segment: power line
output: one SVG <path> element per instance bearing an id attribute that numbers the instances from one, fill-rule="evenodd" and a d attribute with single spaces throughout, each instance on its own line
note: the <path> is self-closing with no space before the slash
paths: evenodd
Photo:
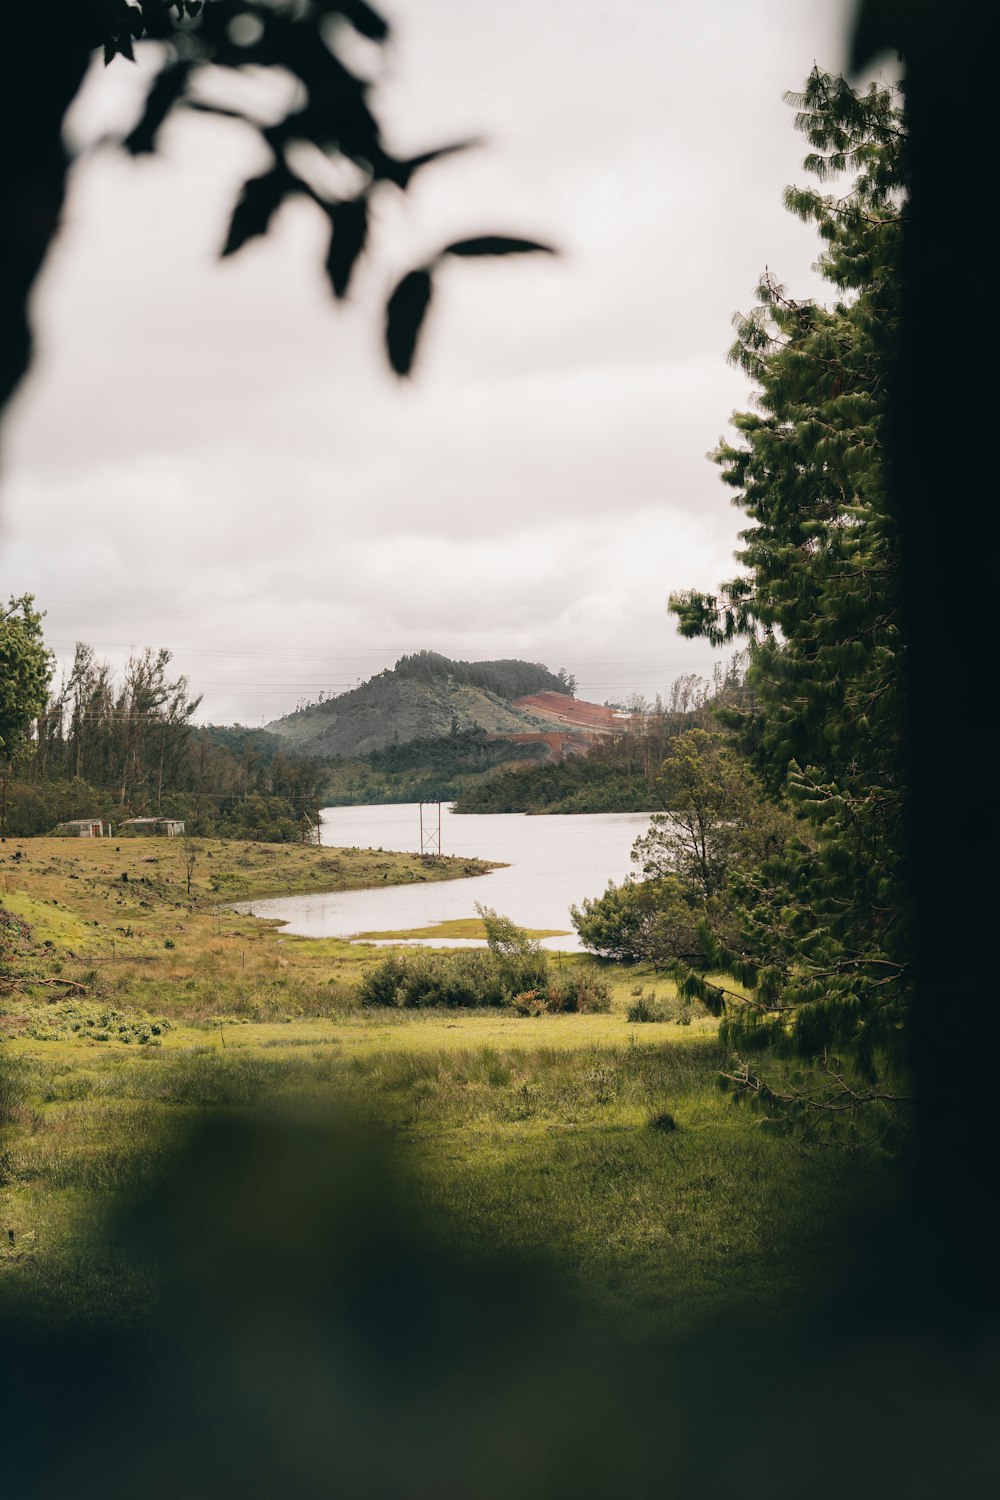
<path id="1" fill-rule="evenodd" d="M 206 656 L 244 657 L 262 659 L 313 660 L 321 661 L 332 660 L 346 661 L 360 655 L 378 655 L 409 654 L 401 647 L 360 646 L 351 648 L 345 653 L 321 653 L 274 651 L 252 651 L 228 648 L 220 648 L 209 651 L 180 644 L 170 649 L 187 655 Z M 85 644 L 99 649 L 136 650 L 135 641 L 93 641 L 81 642 L 79 638 L 68 640 L 54 638 L 48 643 L 56 649 L 73 649 L 78 644 Z"/>
<path id="2" fill-rule="evenodd" d="M 249 650 L 226 648 L 207 649 L 191 647 L 181 644 L 169 648 L 173 657 L 178 654 L 209 658 L 232 658 L 254 660 L 285 660 L 303 663 L 312 661 L 336 663 L 349 662 L 361 656 L 372 655 L 414 654 L 399 646 L 378 646 L 366 645 L 352 646 L 346 650 L 326 652 Z M 596 660 L 605 671 L 622 669 L 632 672 L 663 671 L 662 659 L 647 660 L 630 657 L 601 657 Z M 135 641 L 124 642 L 64 640 L 53 638 L 48 644 L 55 649 L 73 649 L 78 644 L 86 644 L 96 649 L 136 650 Z M 586 674 L 585 669 L 577 668 L 573 674 L 579 677 Z M 515 658 L 476 658 L 484 660 L 519 659 Z"/>

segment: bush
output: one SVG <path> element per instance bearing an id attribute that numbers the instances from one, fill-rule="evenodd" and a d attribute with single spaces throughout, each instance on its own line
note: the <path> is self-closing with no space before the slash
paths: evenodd
<path id="1" fill-rule="evenodd" d="M 523 1015 L 561 1012 L 608 1011 L 612 1001 L 606 984 L 590 973 L 572 973 L 552 980 L 545 952 L 521 929 L 488 908 L 477 907 L 487 932 L 487 948 L 437 952 L 421 948 L 394 951 L 364 975 L 358 990 L 362 1007 L 416 1008 L 430 1006 L 479 1008 L 512 1006 Z"/>
<path id="2" fill-rule="evenodd" d="M 699 1001 L 680 996 L 659 998 L 653 990 L 646 996 L 641 986 L 632 991 L 634 998 L 627 1012 L 628 1022 L 635 1024 L 673 1021 L 681 1025 L 688 1025 L 694 1017 L 708 1014 L 706 1007 Z"/>
<path id="3" fill-rule="evenodd" d="M 595 1012 L 605 1012 L 611 1009 L 611 996 L 608 987 L 600 980 L 589 974 L 573 976 L 550 984 L 545 990 L 530 989 L 512 997 L 512 1003 L 516 1011 L 523 1016 L 536 1016 L 544 1014 Z"/>
<path id="4" fill-rule="evenodd" d="M 364 976 L 359 991 L 362 1005 L 407 1008 L 434 1006 L 479 1008 L 505 1006 L 516 995 L 535 987 L 543 988 L 545 982 L 544 957 L 540 967 L 511 962 L 487 950 L 474 949 L 444 953 L 416 949 L 391 954 Z"/>
<path id="5" fill-rule="evenodd" d="M 651 961 L 661 963 L 700 952 L 697 933 L 701 913 L 691 902 L 690 893 L 676 876 L 638 881 L 627 879 L 619 886 L 610 881 L 603 896 L 584 900 L 581 908 L 571 907 L 572 921 L 584 946 L 597 954 L 627 962 Z"/>
<path id="6" fill-rule="evenodd" d="M 666 1004 L 658 1000 L 654 991 L 648 998 L 640 991 L 638 996 L 628 1008 L 627 1015 L 628 1022 L 635 1024 L 644 1023 L 664 1022 L 672 1019 Z"/>
<path id="7" fill-rule="evenodd" d="M 611 1009 L 611 993 L 606 983 L 595 975 L 588 973 L 576 973 L 552 983 L 547 992 L 548 1009 L 553 1012 L 606 1013 Z"/>

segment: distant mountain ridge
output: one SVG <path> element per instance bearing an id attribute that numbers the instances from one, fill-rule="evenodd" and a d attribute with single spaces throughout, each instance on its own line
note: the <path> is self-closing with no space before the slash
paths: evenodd
<path id="1" fill-rule="evenodd" d="M 570 708 L 575 681 L 564 672 L 554 673 L 542 664 L 512 659 L 476 662 L 457 661 L 426 651 L 399 658 L 396 665 L 342 695 L 306 706 L 265 726 L 282 739 L 287 749 L 310 755 L 349 757 L 368 755 L 393 743 L 447 735 L 478 728 L 493 736 L 533 736 L 559 731 L 562 735 L 579 733 Z"/>

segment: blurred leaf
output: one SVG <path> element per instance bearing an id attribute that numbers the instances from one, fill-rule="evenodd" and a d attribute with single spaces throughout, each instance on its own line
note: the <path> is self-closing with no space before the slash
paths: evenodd
<path id="1" fill-rule="evenodd" d="M 389 33 L 389 26 L 385 19 L 363 0 L 337 0 L 337 3 L 329 8 L 338 12 L 362 35 L 372 40 L 381 41 L 385 40 Z"/>
<path id="2" fill-rule="evenodd" d="M 171 13 L 171 7 L 157 3 L 157 0 L 138 0 L 141 16 L 142 31 L 136 31 L 136 35 L 144 34 L 147 38 L 165 38 L 172 35 L 178 22 L 182 19 L 183 7 L 179 0 L 174 7 L 177 12 L 176 20 Z"/>
<path id="3" fill-rule="evenodd" d="M 391 366 L 398 375 L 404 376 L 410 374 L 419 333 L 432 295 L 431 275 L 427 269 L 418 269 L 407 274 L 397 285 L 388 302 L 386 312 L 386 345 Z"/>
<path id="4" fill-rule="evenodd" d="M 466 150 L 482 144 L 477 137 L 468 140 L 433 149 L 406 160 L 387 159 L 383 167 L 383 175 L 405 190 L 413 176 L 420 168 L 437 160 Z"/>
<path id="5" fill-rule="evenodd" d="M 355 264 L 366 244 L 368 225 L 367 202 L 363 197 L 329 206 L 328 211 L 332 227 L 332 236 L 327 262 L 327 271 L 334 294 L 339 299 L 345 297 Z"/>
<path id="6" fill-rule="evenodd" d="M 455 242 L 445 247 L 442 253 L 465 257 L 482 256 L 491 256 L 538 252 L 550 254 L 556 254 L 554 247 L 533 241 L 503 236 L 491 236 L 487 235 Z"/>
<path id="7" fill-rule="evenodd" d="M 226 242 L 222 252 L 223 257 L 233 254 L 250 239 L 266 232 L 271 218 L 294 180 L 288 172 L 281 168 L 275 169 L 246 183 L 233 213 Z"/>
<path id="8" fill-rule="evenodd" d="M 156 78 L 147 96 L 144 113 L 139 122 L 123 142 L 124 148 L 134 155 L 154 152 L 157 132 L 186 85 L 191 65 L 185 60 L 167 66 Z"/>
<path id="9" fill-rule="evenodd" d="M 191 110 L 248 123 L 247 116 L 241 111 L 195 99 L 188 99 L 184 101 L 185 107 Z M 270 145 L 270 131 L 262 129 L 261 134 Z"/>
<path id="10" fill-rule="evenodd" d="M 104 43 L 104 59 L 106 65 L 110 63 L 116 55 L 121 55 L 134 63 L 135 60 L 131 34 L 127 31 L 115 36 Z"/>

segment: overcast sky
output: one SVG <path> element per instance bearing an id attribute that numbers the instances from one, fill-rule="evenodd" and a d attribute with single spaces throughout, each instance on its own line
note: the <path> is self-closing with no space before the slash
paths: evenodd
<path id="1" fill-rule="evenodd" d="M 323 281 L 324 225 L 314 204 L 288 204 L 268 234 L 222 265 L 215 259 L 240 182 L 263 165 L 252 136 L 239 125 L 186 114 L 164 133 L 162 155 L 133 162 L 112 151 L 85 152 L 75 171 L 64 228 L 34 298 L 39 357 L 6 423 L 0 516 L 0 592 L 36 594 L 61 663 L 81 638 L 118 662 L 131 647 L 166 646 L 204 700 L 201 719 L 259 724 L 324 691 L 337 692 L 422 647 L 465 659 L 518 656 L 575 672 L 581 696 L 599 701 L 664 690 L 680 672 L 710 673 L 715 653 L 679 638 L 664 606 L 671 589 L 712 586 L 730 574 L 740 517 L 706 455 L 749 394 L 744 378 L 725 364 L 734 310 L 748 308 L 765 265 L 798 294 L 817 292 L 815 235 L 781 208 L 805 150 L 781 94 L 802 84 L 812 64 L 842 68 L 849 5 L 826 0 L 396 0 L 384 7 L 395 28 L 374 104 L 393 148 L 407 152 L 475 134 L 485 146 L 426 169 L 408 195 L 384 199 L 374 248 L 349 307 L 334 307 Z M 397 382 L 385 371 L 379 310 L 395 277 L 449 239 L 489 230 L 553 240 L 562 257 L 452 263 L 440 279 L 414 382 Z M 96 67 L 71 123 L 80 144 L 134 115 L 149 67 Z"/>

